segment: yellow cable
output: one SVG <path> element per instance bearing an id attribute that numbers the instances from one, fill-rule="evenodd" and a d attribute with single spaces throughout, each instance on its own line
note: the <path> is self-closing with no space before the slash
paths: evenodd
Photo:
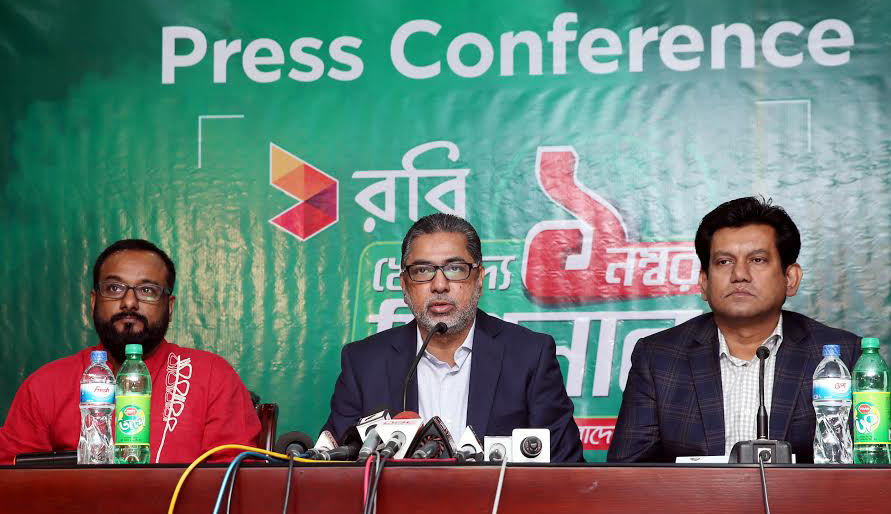
<path id="1" fill-rule="evenodd" d="M 211 449 L 200 456 L 187 467 L 180 478 L 173 493 L 167 514 L 173 514 L 177 498 L 184 482 L 187 477 L 195 467 L 208 457 L 216 452 L 227 449 L 238 449 L 244 451 L 252 451 L 275 457 L 281 459 L 288 460 L 292 458 L 283 454 L 249 446 L 234 444 L 226 444 Z M 315 463 L 333 463 L 338 461 L 320 461 L 293 457 L 294 462 Z"/>

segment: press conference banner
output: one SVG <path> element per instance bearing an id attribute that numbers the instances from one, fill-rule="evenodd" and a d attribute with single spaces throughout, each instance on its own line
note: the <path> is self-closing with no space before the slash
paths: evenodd
<path id="1" fill-rule="evenodd" d="M 454 213 L 474 223 L 483 240 L 485 279 L 480 308 L 509 321 L 552 335 L 589 460 L 604 460 L 636 341 L 709 310 L 698 294 L 699 263 L 691 243 L 701 217 L 724 200 L 761 194 L 787 209 L 802 231 L 803 285 L 785 307 L 866 336 L 891 338 L 891 126 L 891 16 L 886 2 L 787 1 L 756 5 L 725 1 L 362 2 L 230 1 L 35 2 L 22 0 L 0 4 L 0 53 L 3 71 L 0 140 L 2 299 L 0 303 L 0 410 L 4 416 L 21 381 L 41 365 L 96 343 L 88 302 L 93 261 L 105 246 L 120 238 L 148 238 L 170 253 L 177 266 L 176 309 L 167 339 L 220 354 L 231 362 L 249 388 L 280 407 L 279 429 L 317 434 L 326 417 L 343 344 L 411 320 L 398 281 L 401 238 L 414 220 L 433 212 Z M 174 403 L 188 404 L 187 388 L 177 380 L 154 387 Z"/>

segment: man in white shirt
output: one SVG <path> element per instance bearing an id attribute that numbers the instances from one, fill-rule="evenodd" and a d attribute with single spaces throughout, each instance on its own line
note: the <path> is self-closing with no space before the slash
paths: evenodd
<path id="1" fill-rule="evenodd" d="M 403 239 L 401 285 L 406 303 L 416 318 L 411 323 L 390 329 L 345 346 L 342 353 L 342 367 L 331 401 L 331 413 L 324 428 L 339 436 L 360 418 L 386 407 L 393 411 L 402 411 L 403 385 L 410 366 L 423 341 L 440 321 L 448 327 L 445 333 L 433 335 L 417 369 L 417 380 L 412 380 L 406 403 L 407 410 L 419 412 L 424 421 L 439 415 L 456 441 L 469 424 L 480 438 L 485 435 L 510 435 L 513 428 L 549 428 L 551 443 L 551 461 L 556 462 L 577 462 L 583 459 L 578 427 L 573 418 L 573 404 L 568 397 L 556 357 L 556 346 L 552 337 L 492 317 L 477 308 L 483 285 L 484 272 L 480 239 L 475 230 L 467 221 L 452 215 L 438 213 L 419 219 Z"/>
<path id="2" fill-rule="evenodd" d="M 761 345 L 770 350 L 765 369 L 765 402 L 769 415 L 769 438 L 789 441 L 798 462 L 812 462 L 816 418 L 811 402 L 812 377 L 824 344 L 838 344 L 841 349 L 841 358 L 850 369 L 860 355 L 859 338 L 851 333 L 828 327 L 798 313 L 781 310 L 786 297 L 796 295 L 803 273 L 797 261 L 801 241 L 797 227 L 784 210 L 762 199 L 750 197 L 725 202 L 704 217 L 697 231 L 695 245 L 701 264 L 699 286 L 712 311 L 639 341 L 632 352 L 632 364 L 608 457 L 608 462 L 672 461 L 679 456 L 726 455 L 737 441 L 756 439 L 756 416 L 759 404 L 759 363 L 755 353 Z"/>

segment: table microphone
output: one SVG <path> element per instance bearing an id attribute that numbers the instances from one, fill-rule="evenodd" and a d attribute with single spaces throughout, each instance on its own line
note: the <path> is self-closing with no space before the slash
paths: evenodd
<path id="1" fill-rule="evenodd" d="M 55 466 L 64 467 L 77 465 L 77 452 L 74 450 L 67 450 L 63 451 L 56 451 L 19 454 L 14 458 L 14 465 L 20 467 L 43 466 Z"/>
<path id="2" fill-rule="evenodd" d="M 407 398 L 408 390 L 411 379 L 414 375 L 420 360 L 424 354 L 429 343 L 433 336 L 440 333 L 445 333 L 448 329 L 448 325 L 443 322 L 438 322 L 433 328 L 425 339 L 412 364 L 408 372 L 404 382 L 403 395 L 403 411 L 407 411 Z"/>
<path id="3" fill-rule="evenodd" d="M 313 445 L 312 438 L 306 434 L 298 431 L 294 431 L 280 435 L 274 445 L 274 451 L 278 453 L 285 454 L 292 456 L 297 456 L 306 453 Z"/>
<path id="4" fill-rule="evenodd" d="M 789 442 L 768 439 L 768 416 L 764 402 L 764 379 L 765 361 L 771 353 L 766 346 L 760 346 L 755 353 L 759 359 L 759 407 L 756 419 L 757 433 L 757 440 L 741 441 L 735 443 L 731 450 L 729 463 L 756 463 L 760 462 L 771 463 L 791 463 L 791 446 Z"/>

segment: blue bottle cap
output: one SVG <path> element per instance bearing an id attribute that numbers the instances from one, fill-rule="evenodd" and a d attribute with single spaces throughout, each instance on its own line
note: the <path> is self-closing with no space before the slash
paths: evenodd
<path id="1" fill-rule="evenodd" d="M 840 345 L 828 344 L 823 346 L 822 355 L 824 357 L 828 357 L 832 356 L 836 357 L 840 356 Z"/>
<path id="2" fill-rule="evenodd" d="M 92 363 L 93 362 L 102 361 L 107 361 L 107 351 L 96 350 L 95 351 L 91 351 L 91 355 L 90 353 Z"/>

